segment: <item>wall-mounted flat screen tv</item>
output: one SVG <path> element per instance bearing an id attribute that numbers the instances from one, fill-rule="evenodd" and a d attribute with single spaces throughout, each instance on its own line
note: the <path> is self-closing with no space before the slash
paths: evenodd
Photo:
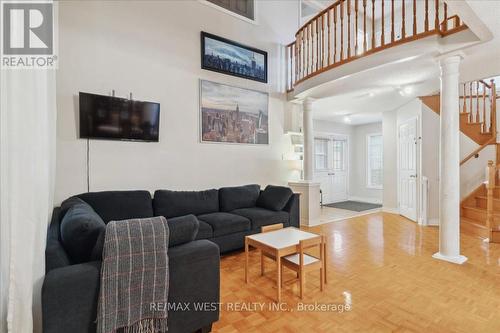
<path id="1" fill-rule="evenodd" d="M 159 103 L 139 101 L 80 92 L 79 97 L 80 138 L 119 140 L 146 141 L 159 142 L 159 129 L 160 107 Z"/>

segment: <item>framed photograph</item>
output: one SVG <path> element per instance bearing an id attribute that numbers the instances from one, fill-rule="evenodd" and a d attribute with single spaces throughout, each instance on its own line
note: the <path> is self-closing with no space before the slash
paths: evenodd
<path id="1" fill-rule="evenodd" d="M 257 81 L 267 83 L 267 52 L 243 45 L 227 39 L 210 34 L 205 32 L 201 32 L 201 55 L 202 69 L 205 69 Z"/>
<path id="2" fill-rule="evenodd" d="M 269 124 L 268 109 L 269 97 L 268 93 L 231 86 L 204 80 L 200 80 L 201 141 L 206 142 L 245 144 L 269 144 Z"/>

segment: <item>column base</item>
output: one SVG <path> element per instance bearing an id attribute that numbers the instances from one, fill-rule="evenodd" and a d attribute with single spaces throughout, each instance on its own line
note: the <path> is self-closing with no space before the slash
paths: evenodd
<path id="1" fill-rule="evenodd" d="M 301 193 L 300 200 L 300 225 L 311 226 L 318 225 L 320 222 L 320 184 L 318 183 L 307 181 L 294 181 L 289 183 L 289 185 L 292 190 L 297 193 Z"/>
<path id="2" fill-rule="evenodd" d="M 465 263 L 468 259 L 468 258 L 462 255 L 456 256 L 449 256 L 443 255 L 439 252 L 436 253 L 432 255 L 433 258 L 449 262 L 456 264 L 461 264 Z"/>

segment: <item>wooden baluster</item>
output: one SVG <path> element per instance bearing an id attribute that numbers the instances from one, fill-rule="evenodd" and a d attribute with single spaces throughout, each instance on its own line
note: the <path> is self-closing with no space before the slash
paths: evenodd
<path id="1" fill-rule="evenodd" d="M 348 45 L 347 50 L 347 58 L 350 58 L 351 56 L 351 0 L 347 0 L 347 12 L 348 24 L 347 22 L 348 28 L 348 34 L 347 41 Z"/>
<path id="2" fill-rule="evenodd" d="M 363 52 L 366 52 L 367 50 L 366 33 L 367 35 L 366 22 L 366 4 L 367 0 L 363 0 L 363 21 L 364 19 L 363 26 Z"/>
<path id="3" fill-rule="evenodd" d="M 491 128 L 492 138 L 496 138 L 497 134 L 496 115 L 496 98 L 497 100 L 496 91 L 496 86 L 494 81 L 493 78 L 490 82 L 490 110 L 491 124 Z"/>
<path id="4" fill-rule="evenodd" d="M 306 61 L 306 66 L 305 71 L 304 73 L 306 77 L 309 73 L 309 25 L 307 25 L 305 30 L 306 34 L 306 55 L 305 53 Z"/>
<path id="5" fill-rule="evenodd" d="M 483 91 L 482 101 L 483 105 L 482 115 L 483 114 L 482 118 L 483 120 L 483 132 L 489 132 L 489 128 L 486 123 L 486 86 L 483 81 L 482 83 Z"/>
<path id="6" fill-rule="evenodd" d="M 479 106 L 479 83 L 480 82 L 476 81 L 476 116 L 477 122 L 479 122 L 481 121 L 480 117 Z"/>
<path id="7" fill-rule="evenodd" d="M 334 9 L 333 14 L 334 12 L 334 46 L 333 63 L 337 62 L 336 61 L 337 49 L 337 6 L 335 6 Z"/>
<path id="8" fill-rule="evenodd" d="M 315 29 L 316 35 L 315 34 L 316 38 L 316 71 L 319 70 L 319 66 L 320 48 L 319 50 L 320 45 L 319 38 L 319 19 L 320 18 L 316 19 L 316 31 Z"/>
<path id="9" fill-rule="evenodd" d="M 444 3 L 444 18 L 443 23 L 441 28 L 443 31 L 447 31 L 448 23 L 448 14 L 447 5 L 448 4 Z"/>
<path id="10" fill-rule="evenodd" d="M 355 55 L 359 54 L 358 53 L 358 1 L 360 0 L 355 0 Z"/>
<path id="11" fill-rule="evenodd" d="M 375 38 L 375 0 L 372 0 L 372 34 L 371 49 L 373 49 L 376 47 Z"/>
<path id="12" fill-rule="evenodd" d="M 417 33 L 417 29 L 416 12 L 417 8 L 416 7 L 416 0 L 413 0 L 413 35 L 414 37 Z"/>
<path id="13" fill-rule="evenodd" d="M 430 0 L 425 0 L 425 19 L 424 24 L 426 33 L 429 29 L 429 15 L 428 8 L 429 10 L 429 5 L 428 1 Z"/>
<path id="14" fill-rule="evenodd" d="M 301 41 L 301 45 L 300 52 L 301 56 L 300 67 L 301 78 L 305 77 L 304 76 L 305 60 L 305 46 L 304 33 L 304 29 L 302 29 L 300 33 Z"/>
<path id="15" fill-rule="evenodd" d="M 401 38 L 404 39 L 406 35 L 405 26 L 405 1 L 403 0 L 402 3 L 402 25 Z"/>
<path id="16" fill-rule="evenodd" d="M 331 63 L 331 16 L 331 10 L 328 10 L 327 14 L 328 40 L 328 44 L 327 42 L 328 48 L 328 67 Z"/>
<path id="17" fill-rule="evenodd" d="M 381 3 L 382 7 L 381 12 L 381 46 L 384 46 L 385 44 L 385 36 L 384 32 L 385 28 L 385 9 L 384 0 L 382 0 Z"/>
<path id="18" fill-rule="evenodd" d="M 472 86 L 472 82 L 469 82 L 469 90 L 470 94 L 469 99 L 469 107 L 471 120 L 469 121 L 474 122 L 473 113 L 473 109 L 472 104 L 473 106 L 473 99 L 472 101 L 473 95 Z"/>
<path id="19" fill-rule="evenodd" d="M 435 29 L 438 30 L 439 30 L 439 0 L 435 0 Z"/>
<path id="20" fill-rule="evenodd" d="M 322 15 L 322 22 L 321 39 L 321 65 L 322 69 L 324 67 L 325 49 L 325 44 L 324 40 L 325 32 L 325 22 L 324 24 L 325 15 Z"/>
<path id="21" fill-rule="evenodd" d="M 342 61 L 344 56 L 344 45 L 343 41 L 344 31 L 344 27 L 343 23 L 344 17 L 344 1 L 342 0 L 340 3 L 340 36 L 341 40 L 340 49 L 340 61 Z"/>
<path id="22" fill-rule="evenodd" d="M 298 51 L 299 53 L 298 40 L 296 36 L 295 41 L 295 45 L 294 49 L 295 53 L 295 75 L 293 79 L 293 83 L 297 82 L 297 77 L 299 74 L 299 68 L 298 55 L 299 57 Z"/>
<path id="23" fill-rule="evenodd" d="M 466 107 L 466 83 L 464 83 L 463 86 L 463 99 L 462 97 L 463 105 L 462 112 L 465 113 L 467 112 Z"/>
<path id="24" fill-rule="evenodd" d="M 312 22 L 309 26 L 309 31 L 310 49 L 309 64 L 310 68 L 309 69 L 309 73 L 312 73 L 314 70 L 314 65 L 313 61 L 314 53 L 313 34 L 313 27 Z"/>
<path id="25" fill-rule="evenodd" d="M 392 44 L 395 40 L 395 29 L 394 25 L 395 17 L 394 0 L 391 0 L 391 42 Z"/>

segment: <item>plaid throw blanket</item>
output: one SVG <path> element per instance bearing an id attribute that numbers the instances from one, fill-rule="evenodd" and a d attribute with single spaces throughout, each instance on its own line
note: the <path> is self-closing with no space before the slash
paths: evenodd
<path id="1" fill-rule="evenodd" d="M 166 219 L 162 216 L 153 218 L 137 219 L 109 222 L 106 227 L 105 239 L 101 272 L 101 281 L 98 308 L 97 333 L 110 333 L 119 331 L 126 333 L 154 333 L 167 331 L 167 304 L 169 281 L 168 258 L 167 254 L 169 235 L 169 231 Z"/>

